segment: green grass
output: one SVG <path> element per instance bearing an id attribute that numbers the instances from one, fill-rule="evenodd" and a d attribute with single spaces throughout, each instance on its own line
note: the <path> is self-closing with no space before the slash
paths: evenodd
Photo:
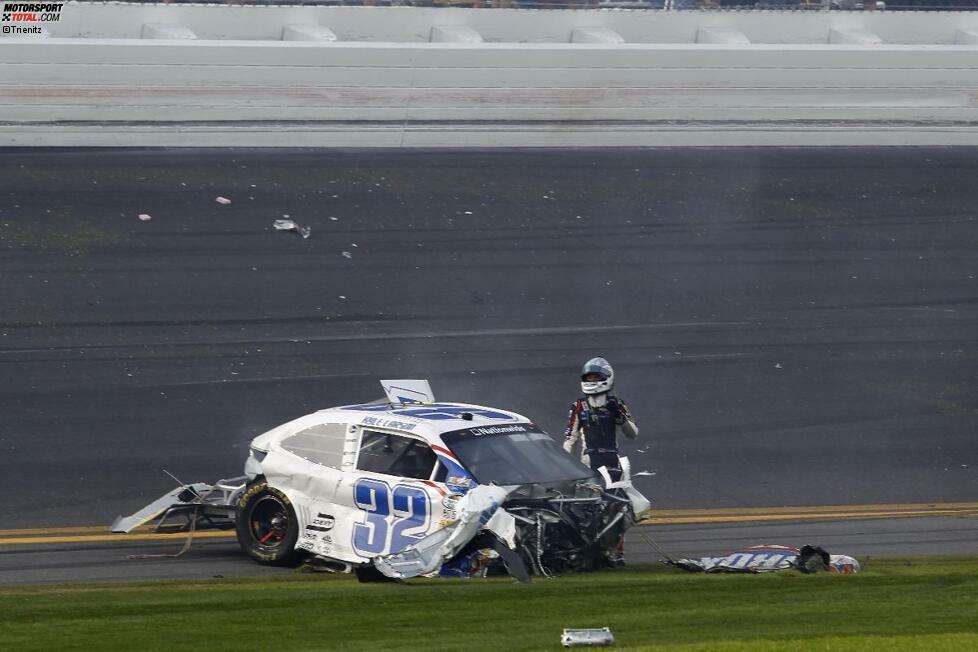
<path id="1" fill-rule="evenodd" d="M 226 580 L 100 585 L 38 586 L 0 590 L 0 650 L 274 650 L 483 650 L 504 651 L 557 649 L 562 628 L 611 627 L 619 648 L 642 650 L 978 650 L 978 559 L 943 558 L 906 560 L 870 560 L 858 576 L 804 575 L 791 572 L 756 576 L 688 574 L 668 567 L 650 566 L 549 579 L 522 586 L 505 577 L 486 580 L 414 580 L 405 584 L 358 584 L 352 576 L 296 574 L 280 580 Z"/>

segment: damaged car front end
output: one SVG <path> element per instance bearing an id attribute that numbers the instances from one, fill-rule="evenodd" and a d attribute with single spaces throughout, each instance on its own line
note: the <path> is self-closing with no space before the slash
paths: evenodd
<path id="1" fill-rule="evenodd" d="M 634 502 L 623 490 L 628 481 L 619 482 L 611 491 L 589 480 L 578 480 L 561 486 L 525 485 L 513 487 L 478 485 L 459 500 L 457 520 L 403 551 L 373 559 L 372 563 L 384 576 L 397 579 L 419 576 L 483 576 L 500 568 L 524 582 L 532 575 L 549 576 L 572 572 L 584 572 L 621 564 L 624 532 L 636 522 L 636 507 L 639 514 L 648 508 L 648 502 L 636 497 Z"/>
<path id="2" fill-rule="evenodd" d="M 470 555 L 485 556 L 491 550 L 500 554 L 499 563 L 471 564 L 451 546 L 451 537 L 441 549 L 442 575 L 488 571 L 502 563 L 516 577 L 592 570 L 621 563 L 623 534 L 650 505 L 631 485 L 627 460 L 623 460 L 624 478 L 615 483 L 604 473 L 603 483 L 587 468 L 565 453 L 548 435 L 529 422 L 510 425 L 468 428 L 444 433 L 440 437 L 461 465 L 459 471 L 466 476 L 449 478 L 449 486 L 477 485 L 458 501 L 458 520 L 423 542 L 404 551 L 374 560 L 378 569 L 387 576 L 400 578 L 434 572 L 432 559 L 417 567 L 408 563 L 417 550 L 436 551 L 435 541 L 451 530 L 468 531 L 475 517 L 484 522 L 483 530 L 494 538 L 492 547 L 470 551 Z M 518 555 L 518 559 L 501 551 L 497 541 Z M 473 534 L 461 538 L 471 539 Z"/>

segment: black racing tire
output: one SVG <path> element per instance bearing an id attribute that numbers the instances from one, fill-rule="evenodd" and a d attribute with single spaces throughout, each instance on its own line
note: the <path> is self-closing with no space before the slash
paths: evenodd
<path id="1" fill-rule="evenodd" d="M 261 480 L 249 485 L 239 497 L 236 507 L 235 527 L 239 544 L 244 552 L 261 564 L 285 566 L 297 564 L 302 554 L 295 549 L 299 533 L 298 521 L 290 500 L 284 493 Z"/>

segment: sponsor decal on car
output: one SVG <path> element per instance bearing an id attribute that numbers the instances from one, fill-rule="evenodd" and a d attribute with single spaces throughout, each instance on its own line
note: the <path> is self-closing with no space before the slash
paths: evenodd
<path id="1" fill-rule="evenodd" d="M 470 429 L 469 432 L 476 436 L 523 433 L 532 431 L 526 425 L 520 424 L 512 424 L 514 425 L 478 427 Z"/>
<path id="2" fill-rule="evenodd" d="M 366 416 L 361 419 L 361 424 L 365 425 L 410 431 L 415 429 L 417 424 L 402 421 L 371 416 Z"/>

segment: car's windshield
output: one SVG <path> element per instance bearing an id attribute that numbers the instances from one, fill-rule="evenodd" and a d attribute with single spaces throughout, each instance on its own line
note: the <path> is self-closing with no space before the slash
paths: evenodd
<path id="1" fill-rule="evenodd" d="M 585 479 L 593 475 L 592 471 L 569 455 L 548 436 L 531 424 L 517 424 L 508 426 L 477 427 L 443 434 L 443 440 L 480 484 L 494 483 L 498 485 L 539 484 Z"/>

